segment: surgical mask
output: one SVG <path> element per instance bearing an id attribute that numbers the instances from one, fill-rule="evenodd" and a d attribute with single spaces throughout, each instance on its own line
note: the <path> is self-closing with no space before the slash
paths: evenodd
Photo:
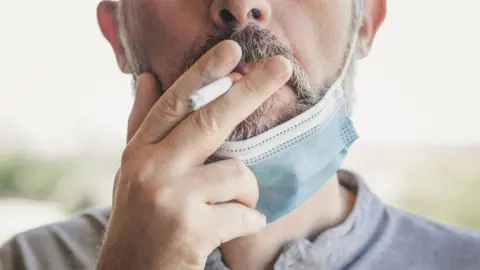
<path id="1" fill-rule="evenodd" d="M 267 216 L 267 222 L 271 223 L 293 211 L 306 201 L 336 174 L 348 152 L 349 148 L 358 137 L 349 115 L 342 84 L 347 69 L 353 57 L 362 10 L 362 1 L 358 0 L 356 6 L 358 17 L 357 28 L 352 37 L 352 44 L 340 76 L 319 102 L 307 111 L 278 126 L 259 135 L 243 141 L 225 142 L 214 154 L 210 161 L 231 158 L 243 161 L 253 172 L 257 178 L 259 187 L 259 199 L 255 209 Z"/>

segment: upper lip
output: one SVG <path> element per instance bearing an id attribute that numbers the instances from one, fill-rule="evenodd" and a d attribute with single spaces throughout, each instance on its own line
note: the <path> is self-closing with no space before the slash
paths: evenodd
<path id="1" fill-rule="evenodd" d="M 248 69 L 246 65 L 244 65 L 246 64 L 241 62 L 241 63 L 238 64 L 233 71 L 234 72 L 236 72 L 242 75 L 243 76 L 247 74 L 248 73 Z"/>

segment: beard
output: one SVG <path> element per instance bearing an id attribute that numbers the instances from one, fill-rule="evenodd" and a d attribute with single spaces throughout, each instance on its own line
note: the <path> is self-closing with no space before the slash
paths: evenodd
<path id="1" fill-rule="evenodd" d="M 187 64 L 186 69 L 188 69 L 207 52 L 221 42 L 225 40 L 232 40 L 239 44 L 242 49 L 242 58 L 240 64 L 248 66 L 255 66 L 274 56 L 281 55 L 290 61 L 293 71 L 291 77 L 287 83 L 294 92 L 296 96 L 296 100 L 294 104 L 283 104 L 282 108 L 273 110 L 275 104 L 283 103 L 276 94 L 267 99 L 264 103 L 234 129 L 228 138 L 228 141 L 238 141 L 247 139 L 255 136 L 285 122 L 308 109 L 317 103 L 324 95 L 330 84 L 326 84 L 320 89 L 312 89 L 307 74 L 293 55 L 291 50 L 278 40 L 269 30 L 261 28 L 254 24 L 250 24 L 240 30 L 238 30 L 232 27 L 209 37 Z"/>
<path id="2" fill-rule="evenodd" d="M 320 101 L 341 72 L 341 67 L 338 68 L 336 76 L 327 79 L 323 85 L 317 88 L 312 88 L 307 74 L 293 54 L 291 49 L 286 46 L 274 35 L 267 29 L 261 28 L 254 24 L 250 24 L 240 30 L 233 27 L 209 36 L 207 40 L 197 51 L 193 52 L 185 67 L 185 71 L 195 64 L 204 54 L 224 40 L 232 40 L 238 43 L 242 49 L 242 59 L 240 63 L 249 66 L 254 66 L 259 64 L 271 57 L 278 55 L 282 56 L 290 61 L 293 72 L 287 84 L 293 91 L 296 97 L 295 102 L 291 104 L 286 103 L 274 94 L 233 130 L 227 139 L 229 141 L 241 141 L 258 135 L 281 124 L 306 111 Z M 356 58 L 355 55 L 347 69 L 345 77 L 342 83 L 347 103 L 353 103 L 353 79 L 355 71 Z M 139 55 L 130 46 L 126 46 L 129 65 L 138 74 L 145 72 L 149 72 L 159 77 L 150 69 L 145 61 L 140 61 Z M 348 44 L 347 49 L 344 55 L 345 61 L 352 44 Z M 124 44 L 128 44 L 128 38 L 124 38 Z M 165 90 L 160 87 L 159 92 L 163 94 Z M 136 83 L 136 78 L 134 74 L 133 87 Z M 158 85 L 163 86 L 160 80 Z"/>

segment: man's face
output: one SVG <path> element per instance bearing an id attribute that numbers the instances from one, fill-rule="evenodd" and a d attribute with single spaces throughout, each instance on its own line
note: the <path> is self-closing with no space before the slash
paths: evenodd
<path id="1" fill-rule="evenodd" d="M 244 50 L 244 58 L 237 70 L 243 73 L 248 73 L 248 68 L 275 54 L 282 54 L 292 61 L 294 73 L 290 82 L 281 89 L 234 132 L 231 139 L 242 139 L 253 136 L 286 120 L 303 111 L 318 101 L 328 87 L 337 77 L 345 58 L 354 29 L 355 11 L 355 0 L 212 0 L 202 1 L 180 0 L 123 0 L 120 5 L 118 27 L 119 31 L 122 35 L 122 47 L 125 54 L 126 67 L 133 73 L 153 72 L 159 80 L 163 91 L 172 85 L 186 69 L 207 50 L 224 39 L 234 39 Z M 367 2 L 383 2 L 380 0 L 366 0 Z"/>

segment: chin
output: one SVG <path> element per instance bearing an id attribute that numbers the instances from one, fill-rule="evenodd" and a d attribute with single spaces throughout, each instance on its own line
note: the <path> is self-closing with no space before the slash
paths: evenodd
<path id="1" fill-rule="evenodd" d="M 292 88 L 288 86 L 284 86 L 284 87 L 280 89 L 271 97 L 270 96 L 271 102 L 270 109 L 264 113 L 265 117 L 269 119 L 272 125 L 276 126 L 292 118 L 296 115 L 297 107 L 297 101 L 298 99 L 296 94 Z"/>
<path id="2" fill-rule="evenodd" d="M 233 131 L 228 140 L 231 141 L 241 141 L 258 135 L 283 123 L 296 116 L 297 108 L 297 95 L 290 86 L 284 86 L 263 103 L 258 109 L 245 120 L 237 126 L 237 128 Z"/>

